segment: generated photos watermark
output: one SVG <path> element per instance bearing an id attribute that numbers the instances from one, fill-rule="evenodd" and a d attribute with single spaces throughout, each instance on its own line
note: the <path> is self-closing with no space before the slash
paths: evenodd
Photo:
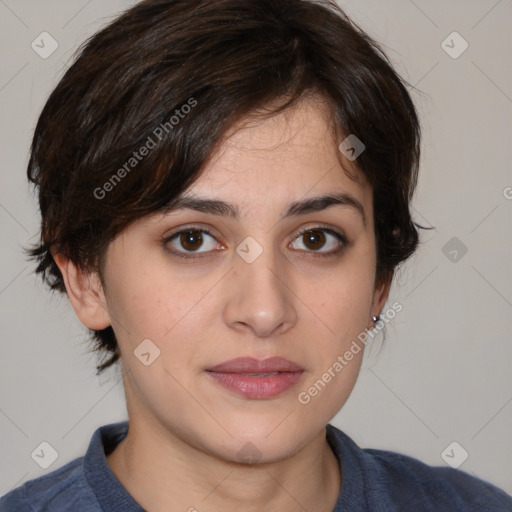
<path id="1" fill-rule="evenodd" d="M 186 116 L 198 103 L 194 97 L 190 97 L 179 109 L 175 109 L 174 114 L 170 117 L 168 121 L 162 123 L 155 128 L 147 138 L 144 144 L 138 150 L 133 151 L 131 155 L 117 171 L 107 180 L 101 186 L 94 189 L 93 194 L 96 199 L 101 200 L 110 192 L 156 147 L 166 134 L 170 133 Z"/>
<path id="2" fill-rule="evenodd" d="M 321 376 L 315 383 L 306 390 L 302 391 L 298 394 L 298 400 L 301 404 L 306 405 L 324 389 L 329 382 L 337 376 L 362 349 L 368 342 L 368 338 L 374 338 L 384 327 L 388 323 L 403 309 L 402 303 L 396 302 L 383 313 L 372 329 L 365 328 L 352 342 L 351 347 L 342 354 L 344 355 L 339 355 L 333 363 Z"/>

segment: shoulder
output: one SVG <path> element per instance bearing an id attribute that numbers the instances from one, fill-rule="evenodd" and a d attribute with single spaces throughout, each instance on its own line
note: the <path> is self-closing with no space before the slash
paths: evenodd
<path id="1" fill-rule="evenodd" d="M 374 449 L 367 449 L 362 451 L 386 477 L 392 497 L 398 500 L 405 511 L 408 504 L 423 507 L 416 510 L 480 511 L 482 510 L 512 512 L 512 497 L 497 487 L 483 480 L 461 470 L 443 466 L 432 466 L 412 457 L 394 452 Z"/>
<path id="2" fill-rule="evenodd" d="M 26 482 L 0 498 L 0 511 L 5 512 L 36 512 L 45 510 L 60 511 L 72 511 L 80 510 L 93 512 L 100 509 L 94 507 L 95 498 L 87 484 L 83 470 L 83 456 L 69 462 L 60 468 L 44 475 Z"/>
<path id="3" fill-rule="evenodd" d="M 358 493 L 365 504 L 365 510 L 383 510 L 382 506 L 401 512 L 409 511 L 466 512 L 486 510 L 492 512 L 512 512 L 512 497 L 494 485 L 460 470 L 445 466 L 432 466 L 410 456 L 391 451 L 376 449 L 362 449 L 347 435 L 329 424 L 328 437 L 331 441 L 333 449 L 341 459 L 342 469 L 347 476 L 351 500 L 356 500 Z"/>
<path id="4" fill-rule="evenodd" d="M 106 456 L 126 434 L 129 426 L 127 421 L 98 427 L 92 436 L 86 454 L 71 461 L 59 468 L 40 477 L 28 481 L 0 498 L 0 512 L 41 512 L 45 511 L 60 512 L 99 512 L 108 507 L 113 507 L 117 510 L 142 510 L 125 490 L 111 471 L 106 460 Z"/>

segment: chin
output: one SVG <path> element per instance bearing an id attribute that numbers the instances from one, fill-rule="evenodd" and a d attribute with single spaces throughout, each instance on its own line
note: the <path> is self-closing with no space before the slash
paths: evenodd
<path id="1" fill-rule="evenodd" d="M 234 462 L 255 463 L 273 462 L 284 459 L 292 455 L 316 435 L 321 430 L 321 426 L 310 425 L 303 421 L 299 421 L 293 412 L 285 420 L 287 413 L 283 415 L 283 409 L 278 409 L 273 413 L 266 415 L 260 413 L 253 416 L 245 415 L 227 423 L 230 436 L 226 434 L 224 438 L 228 452 L 223 455 Z"/>

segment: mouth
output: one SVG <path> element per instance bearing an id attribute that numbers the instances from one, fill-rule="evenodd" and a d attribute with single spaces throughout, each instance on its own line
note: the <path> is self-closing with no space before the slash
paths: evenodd
<path id="1" fill-rule="evenodd" d="M 246 357 L 230 360 L 210 368 L 206 369 L 207 374 L 218 384 L 232 392 L 247 398 L 256 399 L 272 398 L 291 388 L 298 382 L 305 370 L 297 364 L 286 359 L 277 357 L 262 360 Z"/>

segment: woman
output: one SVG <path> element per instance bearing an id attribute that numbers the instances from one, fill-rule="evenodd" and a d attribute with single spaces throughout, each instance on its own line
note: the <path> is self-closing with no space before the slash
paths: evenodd
<path id="1" fill-rule="evenodd" d="M 1 510 L 168 511 L 242 510 L 246 511 L 511 510 L 512 498 L 491 484 L 449 467 L 431 467 L 404 455 L 380 450 L 363 450 L 329 422 L 343 406 L 355 385 L 367 338 L 401 307 L 386 304 L 395 269 L 415 251 L 419 236 L 408 207 L 417 181 L 420 135 L 417 113 L 404 85 L 379 48 L 332 3 L 293 0 L 142 1 L 90 39 L 50 97 L 35 128 L 28 177 L 38 187 L 42 219 L 41 243 L 32 251 L 42 275 L 53 289 L 66 292 L 80 321 L 93 332 L 98 348 L 110 357 L 97 367 L 99 371 L 120 362 L 130 421 L 98 428 L 85 456 L 12 491 L 0 500 Z"/>

